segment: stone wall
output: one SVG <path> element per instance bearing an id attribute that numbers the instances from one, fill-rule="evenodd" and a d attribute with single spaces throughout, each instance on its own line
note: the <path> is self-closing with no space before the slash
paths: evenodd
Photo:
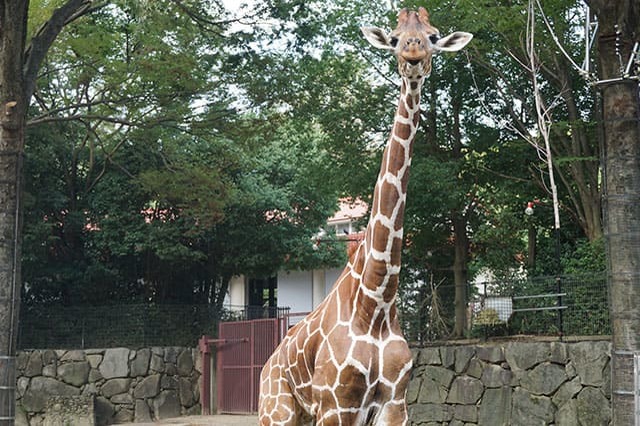
<path id="1" fill-rule="evenodd" d="M 609 425 L 611 417 L 610 396 L 610 342 L 588 342 L 575 343 L 547 342 L 526 343 L 518 342 L 464 346 L 451 346 L 414 349 L 414 368 L 407 395 L 409 406 L 410 425 L 447 425 L 452 426 L 475 425 L 498 426 L 552 425 L 561 426 L 585 425 L 594 426 Z"/>
<path id="2" fill-rule="evenodd" d="M 90 400 L 96 424 L 102 425 L 131 422 L 147 422 L 163 418 L 200 413 L 199 395 L 200 361 L 197 349 L 176 347 L 153 347 L 134 350 L 123 348 L 84 350 L 39 350 L 23 351 L 18 354 L 17 402 L 16 425 L 23 426 L 46 425 L 45 413 L 53 407 L 61 408 L 65 403 L 50 404 L 54 397 Z"/>

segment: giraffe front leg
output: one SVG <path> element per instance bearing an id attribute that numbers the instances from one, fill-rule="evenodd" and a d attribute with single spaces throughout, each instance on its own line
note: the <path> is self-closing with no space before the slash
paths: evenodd
<path id="1" fill-rule="evenodd" d="M 408 424 L 408 413 L 406 401 L 402 400 L 393 400 L 395 401 L 390 401 L 384 404 L 374 422 L 374 425 L 384 426 L 389 425 L 394 425 L 403 426 Z"/>
<path id="2" fill-rule="evenodd" d="M 258 410 L 259 418 L 259 424 L 262 426 L 277 425 L 282 426 L 294 426 L 298 424 L 298 419 L 300 416 L 300 408 L 293 394 L 290 386 L 284 374 L 284 369 L 278 362 L 278 357 L 275 353 L 262 370 L 261 379 L 261 390 Z"/>
<path id="3" fill-rule="evenodd" d="M 271 395 L 261 398 L 259 413 L 259 424 L 262 426 L 270 426 L 274 425 L 283 426 L 296 426 L 299 424 L 298 419 L 300 417 L 295 399 L 291 394 L 282 393 L 278 395 Z"/>

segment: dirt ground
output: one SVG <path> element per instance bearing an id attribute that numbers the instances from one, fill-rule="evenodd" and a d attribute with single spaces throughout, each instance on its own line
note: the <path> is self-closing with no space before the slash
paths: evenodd
<path id="1" fill-rule="evenodd" d="M 213 415 L 211 416 L 191 416 L 167 419 L 152 423 L 131 423 L 120 426 L 156 426 L 160 425 L 187 426 L 208 426 L 212 425 L 221 426 L 255 426 L 258 424 L 258 420 L 257 416 L 227 415 Z"/>

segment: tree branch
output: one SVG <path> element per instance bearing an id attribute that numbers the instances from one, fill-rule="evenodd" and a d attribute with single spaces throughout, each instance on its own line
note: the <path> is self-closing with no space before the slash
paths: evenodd
<path id="1" fill-rule="evenodd" d="M 49 49 L 65 25 L 85 14 L 95 9 L 91 7 L 93 0 L 68 0 L 64 5 L 54 11 L 51 17 L 38 31 L 31 41 L 25 52 L 25 62 L 23 70 L 23 74 L 25 83 L 25 91 L 26 99 L 30 99 L 34 91 L 39 69 Z"/>

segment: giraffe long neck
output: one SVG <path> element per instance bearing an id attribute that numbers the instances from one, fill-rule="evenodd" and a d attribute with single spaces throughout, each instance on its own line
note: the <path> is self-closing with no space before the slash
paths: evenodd
<path id="1" fill-rule="evenodd" d="M 393 303 L 397 291 L 403 240 L 403 226 L 406 196 L 414 141 L 420 117 L 420 94 L 423 78 L 415 79 L 403 78 L 402 87 L 391 135 L 384 152 L 380 171 L 374 191 L 371 213 L 362 248 L 364 253 L 360 286 L 367 295 L 381 303 Z"/>

